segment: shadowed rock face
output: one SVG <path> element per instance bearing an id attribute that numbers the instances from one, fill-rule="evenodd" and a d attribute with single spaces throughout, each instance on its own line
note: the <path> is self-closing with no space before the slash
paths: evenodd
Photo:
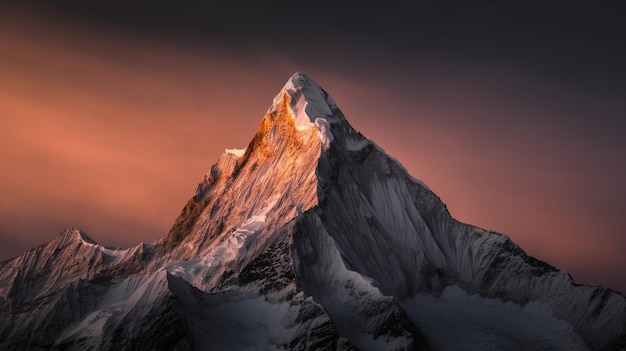
<path id="1" fill-rule="evenodd" d="M 490 232 L 455 221 L 439 198 L 384 151 L 351 127 L 331 97 L 305 74 L 297 73 L 288 80 L 261 122 L 260 128 L 245 150 L 227 150 L 206 175 L 169 232 L 154 243 L 123 250 L 103 247 L 78 230 L 66 230 L 49 243 L 0 264 L 0 349 L 285 349 L 362 350 L 449 349 L 453 338 L 468 349 L 484 349 L 487 344 L 500 349 L 600 349 L 623 344 L 626 327 L 626 298 L 606 288 L 575 285 L 568 274 L 529 256 L 504 234 Z M 503 323 L 486 323 L 497 316 Z"/>

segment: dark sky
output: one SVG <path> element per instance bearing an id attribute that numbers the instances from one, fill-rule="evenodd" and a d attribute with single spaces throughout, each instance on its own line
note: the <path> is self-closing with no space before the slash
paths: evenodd
<path id="1" fill-rule="evenodd" d="M 119 35 L 141 35 L 165 42 L 186 42 L 190 45 L 230 51 L 242 55 L 250 54 L 256 50 L 271 50 L 298 61 L 312 61 L 335 68 L 350 69 L 354 64 L 358 66 L 399 64 L 408 68 L 414 62 L 426 58 L 461 61 L 508 67 L 541 75 L 555 84 L 579 86 L 581 90 L 623 97 L 625 88 L 626 58 L 624 11 L 617 2 L 560 1 L 536 2 L 432 2 L 407 6 L 391 3 L 374 5 L 313 2 L 271 3 L 225 2 L 189 1 L 174 4 L 169 1 L 108 1 L 98 2 L 70 1 L 33 2 L 30 7 L 42 13 L 86 27 L 97 27 L 114 31 Z"/>
<path id="2" fill-rule="evenodd" d="M 291 74 L 300 69 L 320 83 L 337 101 L 351 123 L 405 165 L 412 175 L 426 182 L 447 204 L 453 215 L 462 221 L 507 233 L 529 253 L 569 271 L 579 283 L 607 285 L 626 292 L 625 223 L 626 179 L 626 44 L 626 13 L 614 2 L 450 2 L 408 6 L 384 2 L 378 5 L 301 2 L 284 3 L 133 1 L 0 2 L 0 116 L 5 126 L 0 133 L 0 158 L 5 170 L 0 177 L 0 260 L 46 241 L 65 227 L 79 226 L 103 244 L 122 246 L 153 240 L 167 231 L 197 183 L 225 148 L 246 146 L 273 97 Z"/>

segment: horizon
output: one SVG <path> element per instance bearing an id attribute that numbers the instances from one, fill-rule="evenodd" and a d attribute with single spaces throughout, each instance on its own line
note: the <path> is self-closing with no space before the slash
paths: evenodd
<path id="1" fill-rule="evenodd" d="M 620 137 L 624 128 L 624 72 L 619 63 L 625 55 L 609 32 L 612 22 L 589 33 L 569 32 L 583 19 L 600 23 L 599 11 L 557 16 L 565 25 L 517 32 L 517 40 L 510 48 L 500 36 L 477 39 L 467 34 L 436 32 L 447 24 L 423 23 L 435 37 L 415 35 L 415 49 L 396 37 L 406 27 L 386 27 L 392 20 L 382 20 L 380 38 L 369 32 L 363 37 L 354 33 L 368 22 L 361 19 L 346 19 L 355 26 L 331 27 L 318 33 L 297 29 L 291 34 L 269 26 L 258 33 L 232 31 L 222 37 L 214 27 L 183 27 L 184 18 L 194 20 L 189 9 L 168 28 L 157 31 L 149 12 L 130 28 L 126 17 L 107 18 L 96 5 L 69 13 L 65 7 L 46 15 L 40 4 L 20 7 L 5 6 L 0 15 L 0 108 L 3 124 L 0 160 L 10 171 L 0 175 L 0 261 L 50 241 L 65 228 L 77 227 L 102 245 L 124 247 L 154 241 L 166 234 L 200 180 L 225 149 L 245 147 L 252 138 L 272 99 L 292 73 L 302 70 L 330 94 L 354 128 L 379 145 L 443 200 L 454 219 L 506 234 L 530 255 L 569 272 L 577 283 L 605 286 L 626 293 L 626 259 L 620 252 L 626 245 L 623 210 L 626 206 L 626 163 L 626 142 Z M 486 26 L 500 23 L 500 19 L 472 27 L 476 36 L 494 31 Z M 504 45 L 500 52 L 491 47 L 495 42 Z M 437 45 L 446 38 L 451 47 Z M 152 16 L 164 16 L 157 7 Z M 252 25 L 264 23 L 252 17 Z"/>

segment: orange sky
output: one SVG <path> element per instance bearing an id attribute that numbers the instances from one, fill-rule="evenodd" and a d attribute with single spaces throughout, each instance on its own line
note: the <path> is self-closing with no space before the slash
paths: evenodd
<path id="1" fill-rule="evenodd" d="M 371 69 L 368 61 L 356 61 L 346 70 L 322 60 L 302 59 L 259 47 L 243 55 L 227 50 L 153 41 L 116 32 L 91 32 L 45 22 L 45 18 L 0 18 L 0 195 L 0 259 L 12 257 L 26 249 L 45 242 L 66 227 L 80 227 L 99 243 L 123 247 L 154 240 L 167 231 L 202 177 L 226 148 L 243 148 L 252 137 L 272 99 L 287 78 L 298 69 L 306 72 L 332 95 L 353 126 L 401 161 L 413 176 L 422 180 L 446 202 L 453 216 L 465 222 L 506 233 L 529 253 L 571 273 L 579 283 L 606 285 L 626 292 L 626 265 L 624 225 L 625 185 L 624 144 L 614 139 L 615 128 L 594 123 L 596 113 L 619 116 L 624 103 L 610 97 L 594 96 L 562 86 L 547 84 L 538 76 L 474 62 L 426 59 L 410 66 L 391 65 L 384 71 Z"/>

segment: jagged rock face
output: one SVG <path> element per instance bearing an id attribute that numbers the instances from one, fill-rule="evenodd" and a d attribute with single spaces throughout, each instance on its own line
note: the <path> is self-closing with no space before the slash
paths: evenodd
<path id="1" fill-rule="evenodd" d="M 487 231 L 458 222 L 451 217 L 442 201 L 383 150 L 351 127 L 329 94 L 300 72 L 289 79 L 262 120 L 259 130 L 245 150 L 227 150 L 204 178 L 169 232 L 155 242 L 124 250 L 102 247 L 77 230 L 67 230 L 48 244 L 0 264 L 0 349 L 90 349 L 153 350 L 292 349 L 296 350 L 517 349 L 571 350 L 623 348 L 626 332 L 626 298 L 606 288 L 575 285 L 567 274 L 527 255 L 505 235 Z"/>
<path id="2" fill-rule="evenodd" d="M 213 262 L 221 261 L 225 263 L 233 259 L 249 259 L 256 254 L 237 257 L 238 246 L 250 238 L 254 243 L 263 246 L 278 228 L 283 227 L 300 212 L 316 205 L 317 178 L 315 174 L 316 160 L 319 155 L 321 142 L 314 127 L 298 131 L 289 106 L 292 97 L 284 91 L 278 105 L 266 114 L 257 133 L 246 149 L 226 152 L 198 186 L 196 194 L 189 202 L 169 233 L 155 244 L 157 250 L 161 253 L 153 265 L 157 269 L 167 261 L 181 261 L 209 255 L 217 251 L 220 257 L 214 257 Z"/>

